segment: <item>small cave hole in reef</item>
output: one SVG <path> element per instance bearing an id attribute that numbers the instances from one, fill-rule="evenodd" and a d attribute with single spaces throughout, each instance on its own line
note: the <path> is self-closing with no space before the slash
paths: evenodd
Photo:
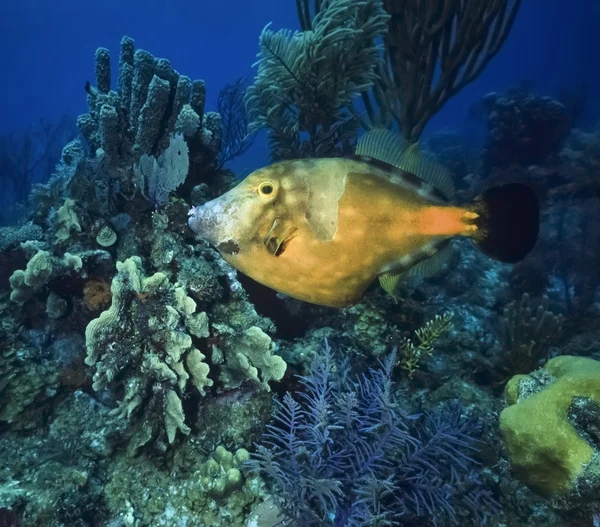
<path id="1" fill-rule="evenodd" d="M 267 317 L 272 320 L 276 327 L 276 337 L 286 340 L 291 340 L 303 336 L 309 327 L 309 321 L 302 317 L 293 316 L 290 312 L 285 300 L 277 297 L 276 291 L 261 284 L 241 273 L 238 273 L 238 278 L 248 295 L 250 302 L 254 305 L 256 310 L 259 315 Z"/>

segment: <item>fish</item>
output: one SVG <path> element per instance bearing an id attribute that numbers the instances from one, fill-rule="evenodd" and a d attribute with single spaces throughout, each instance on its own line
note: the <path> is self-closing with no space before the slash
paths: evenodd
<path id="1" fill-rule="evenodd" d="M 480 250 L 492 258 L 507 263 L 514 263 L 524 258 L 535 245 L 539 228 L 539 205 L 535 192 L 526 184 L 512 183 L 489 189 L 470 203 L 461 205 L 453 203 L 454 187 L 449 170 L 419 152 L 418 144 L 407 145 L 400 136 L 386 129 L 374 129 L 359 138 L 354 156 L 346 158 L 323 158 L 282 161 L 254 171 L 232 189 L 215 199 L 190 210 L 188 224 L 195 233 L 209 242 L 231 266 L 258 282 L 288 296 L 317 305 L 341 308 L 359 303 L 375 279 L 396 301 L 399 282 L 410 276 L 430 276 L 436 273 L 449 258 L 452 238 L 470 238 Z"/>

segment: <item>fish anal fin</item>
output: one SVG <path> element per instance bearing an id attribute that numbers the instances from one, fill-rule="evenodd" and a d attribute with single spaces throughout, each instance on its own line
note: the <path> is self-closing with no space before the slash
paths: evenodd
<path id="1" fill-rule="evenodd" d="M 406 274 L 403 272 L 393 274 L 383 274 L 378 277 L 381 287 L 393 298 L 396 303 L 398 302 L 397 288 L 398 284 Z"/>
<path id="2" fill-rule="evenodd" d="M 439 272 L 447 261 L 449 261 L 453 253 L 452 246 L 447 240 L 439 249 L 435 254 L 417 263 L 408 270 L 406 274 L 407 276 L 420 277 L 429 277 L 433 276 Z"/>
<path id="3" fill-rule="evenodd" d="M 400 281 L 407 277 L 429 277 L 435 275 L 451 257 L 453 253 L 449 239 L 429 244 L 412 254 L 404 257 L 400 261 L 400 265 L 396 268 L 378 276 L 381 287 L 395 299 L 396 303 L 398 300 L 397 289 Z"/>

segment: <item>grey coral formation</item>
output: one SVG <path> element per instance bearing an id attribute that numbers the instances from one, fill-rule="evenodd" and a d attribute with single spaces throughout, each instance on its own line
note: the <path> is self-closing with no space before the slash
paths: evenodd
<path id="1" fill-rule="evenodd" d="M 0 424 L 7 424 L 17 429 L 30 429 L 36 426 L 36 409 L 40 407 L 42 399 L 51 399 L 57 392 L 59 371 L 58 364 L 47 360 L 42 360 L 40 350 L 43 346 L 44 336 L 42 332 L 26 329 L 11 313 L 14 303 L 4 293 L 0 297 Z"/>
<path id="2" fill-rule="evenodd" d="M 9 226 L 0 228 L 0 252 L 6 251 L 16 246 L 21 243 L 32 240 L 40 240 L 43 236 L 43 230 L 39 225 L 35 225 L 32 221 L 22 226 Z"/>
<path id="3" fill-rule="evenodd" d="M 116 168 L 129 168 L 144 155 L 159 156 L 169 145 L 171 133 L 183 133 L 187 141 L 208 143 L 214 136 L 220 136 L 220 121 L 204 111 L 206 92 L 204 82 L 199 80 L 194 81 L 173 69 L 168 60 L 155 58 L 147 51 L 135 48 L 134 39 L 123 37 L 120 50 L 119 69 L 116 91 L 111 89 L 110 55 L 107 49 L 101 48 L 96 52 L 96 87 L 87 86 L 89 113 L 78 116 L 78 126 L 93 152 L 102 149 Z"/>
<path id="4" fill-rule="evenodd" d="M 312 29 L 300 32 L 263 30 L 259 40 L 260 49 L 257 73 L 254 84 L 248 90 L 246 99 L 254 129 L 265 128 L 269 130 L 273 160 L 303 157 L 321 157 L 339 155 L 348 150 L 350 140 L 356 136 L 360 125 L 359 119 L 349 109 L 353 100 L 373 85 L 377 79 L 377 69 L 380 59 L 376 40 L 386 33 L 388 17 L 380 0 L 332 0 L 322 3 L 322 8 L 313 20 Z M 301 133 L 308 133 L 309 140 L 302 142 Z"/>
<path id="5" fill-rule="evenodd" d="M 118 78 L 114 87 L 110 67 L 110 53 L 102 47 L 96 52 L 96 86 L 86 85 L 88 112 L 78 117 L 77 124 L 87 146 L 77 139 L 63 148 L 61 161 L 48 183 L 35 185 L 32 194 L 34 216 L 40 224 L 47 221 L 49 216 L 59 213 L 54 209 L 59 198 L 67 195 L 81 207 L 78 211 L 80 230 L 85 233 L 98 214 L 104 217 L 120 212 L 135 197 L 136 189 L 154 204 L 164 204 L 170 193 L 183 183 L 190 171 L 198 178 L 221 183 L 217 170 L 219 150 L 221 146 L 221 119 L 219 113 L 205 112 L 206 90 L 204 81 L 191 79 L 173 69 L 168 60 L 154 57 L 147 51 L 135 49 L 134 40 L 124 36 L 121 42 Z M 57 230 L 57 242 L 64 241 L 70 230 L 77 229 L 72 221 L 68 225 Z M 70 211 L 68 207 L 61 211 L 61 216 Z M 134 173 L 134 167 L 138 168 L 138 178 Z"/>

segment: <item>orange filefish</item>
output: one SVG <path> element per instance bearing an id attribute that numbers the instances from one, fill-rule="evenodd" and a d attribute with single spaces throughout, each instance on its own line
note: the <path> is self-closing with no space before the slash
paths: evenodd
<path id="1" fill-rule="evenodd" d="M 453 184 L 446 168 L 420 155 L 416 144 L 407 147 L 399 136 L 387 130 L 372 130 L 359 139 L 354 157 L 292 160 L 280 162 L 253 172 L 235 187 L 218 198 L 190 210 L 189 224 L 192 230 L 209 241 L 230 265 L 262 284 L 295 298 L 324 306 L 345 307 L 360 301 L 369 285 L 378 278 L 383 288 L 394 297 L 398 282 L 408 276 L 429 276 L 439 269 L 448 256 L 449 240 L 455 237 L 469 237 L 486 254 L 497 260 L 513 263 L 525 257 L 535 244 L 539 227 L 539 208 L 536 194 L 526 185 L 510 184 L 490 189 L 474 201 L 465 205 L 452 204 Z"/>

